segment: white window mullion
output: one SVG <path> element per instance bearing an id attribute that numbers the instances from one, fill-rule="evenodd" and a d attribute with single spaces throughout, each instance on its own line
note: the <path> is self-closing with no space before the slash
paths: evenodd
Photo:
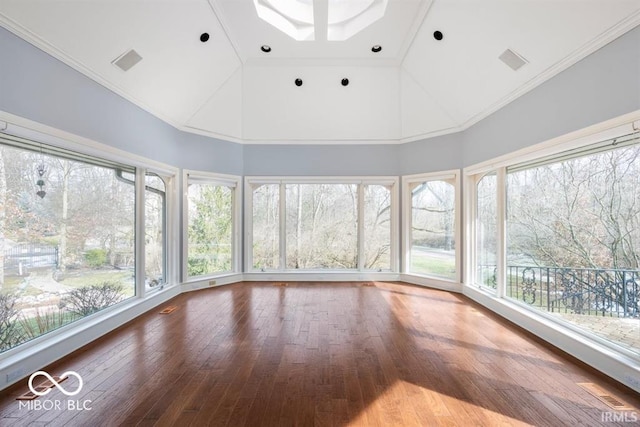
<path id="1" fill-rule="evenodd" d="M 463 275 L 462 280 L 463 284 L 468 285 L 477 282 L 476 271 L 477 259 L 476 255 L 477 247 L 476 243 L 477 241 L 476 237 L 477 205 L 476 201 L 477 189 L 477 180 L 475 176 L 464 175 L 463 187 L 464 201 L 463 221 L 464 239 L 466 243 L 464 247 L 465 260 L 463 270 Z"/>
<path id="2" fill-rule="evenodd" d="M 365 253 L 364 230 L 364 184 L 360 183 L 357 188 L 357 240 L 358 244 L 357 255 L 357 268 L 359 271 L 363 271 L 365 267 Z"/>
<path id="3" fill-rule="evenodd" d="M 145 240 L 145 192 L 146 170 L 142 168 L 136 168 L 135 193 L 136 206 L 135 213 L 135 282 L 136 296 L 144 299 L 145 293 Z"/>
<path id="4" fill-rule="evenodd" d="M 286 187 L 284 183 L 280 183 L 279 190 L 279 240 L 280 264 L 278 267 L 279 270 L 283 270 L 286 269 Z"/>
<path id="5" fill-rule="evenodd" d="M 390 267 L 392 272 L 399 272 L 400 266 L 400 258 L 399 247 L 400 243 L 399 226 L 400 226 L 399 219 L 399 211 L 398 207 L 399 201 L 399 182 L 395 182 L 390 186 L 391 198 L 391 233 L 390 237 L 391 241 L 391 262 Z"/>
<path id="6" fill-rule="evenodd" d="M 403 189 L 402 212 L 403 216 L 402 235 L 402 243 L 403 251 L 402 249 L 403 259 L 401 273 L 410 273 L 411 234 L 412 226 L 412 208 L 411 185 L 403 176 Z"/>
<path id="7" fill-rule="evenodd" d="M 249 272 L 253 267 L 253 251 L 249 248 L 253 248 L 253 196 L 254 188 L 249 182 L 249 181 L 245 179 L 245 197 L 244 230 L 244 271 Z"/>
<path id="8" fill-rule="evenodd" d="M 504 297 L 505 291 L 507 275 L 506 256 L 506 173 L 506 169 L 504 167 L 497 169 L 497 189 L 496 193 L 497 201 L 497 232 L 496 259 L 497 263 L 496 282 L 496 297 Z"/>

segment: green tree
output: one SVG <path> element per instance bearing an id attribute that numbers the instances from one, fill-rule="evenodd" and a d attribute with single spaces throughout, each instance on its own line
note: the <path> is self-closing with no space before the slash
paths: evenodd
<path id="1" fill-rule="evenodd" d="M 233 194 L 230 188 L 223 186 L 208 184 L 190 184 L 189 189 L 188 264 L 188 275 L 197 276 L 219 271 L 231 271 L 232 231 L 233 218 L 232 209 Z"/>

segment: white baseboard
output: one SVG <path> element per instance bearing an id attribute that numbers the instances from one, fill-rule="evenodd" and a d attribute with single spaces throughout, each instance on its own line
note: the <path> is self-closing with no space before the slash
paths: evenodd
<path id="1" fill-rule="evenodd" d="M 460 283 L 432 278 L 407 274 L 400 274 L 399 280 L 408 283 L 427 287 L 437 289 L 459 293 L 462 293 L 462 286 Z"/>
<path id="2" fill-rule="evenodd" d="M 244 281 L 270 281 L 285 282 L 289 281 L 312 282 L 336 282 L 347 281 L 351 282 L 360 281 L 399 281 L 399 274 L 391 272 L 254 272 L 252 273 L 246 273 L 242 276 Z"/>
<path id="3" fill-rule="evenodd" d="M 243 274 L 239 273 L 240 274 L 233 274 L 200 280 L 196 280 L 188 282 L 183 283 L 181 286 L 181 292 L 187 292 L 221 286 L 234 283 L 244 281 Z"/>
<path id="4" fill-rule="evenodd" d="M 463 294 L 497 314 L 539 337 L 545 341 L 580 360 L 634 390 L 640 393 L 640 362 L 595 341 L 554 321 L 507 300 L 489 295 L 474 287 L 464 286 Z"/>
<path id="5" fill-rule="evenodd" d="M 540 315 L 507 300 L 494 297 L 474 288 L 451 282 L 404 274 L 371 272 L 323 273 L 264 273 L 235 274 L 213 279 L 218 286 L 244 281 L 303 281 L 320 282 L 343 281 L 398 281 L 463 294 L 494 312 L 634 390 L 640 393 L 640 362 L 612 349 Z M 38 370 L 52 363 L 183 292 L 209 288 L 209 280 L 202 280 L 171 287 L 154 293 L 144 300 L 133 300 L 114 307 L 92 318 L 88 318 L 32 341 L 16 351 L 7 351 L 0 360 L 0 391 Z"/>
<path id="6" fill-rule="evenodd" d="M 0 390 L 9 386 L 95 340 L 100 337 L 181 293 L 180 286 L 173 286 L 168 288 L 155 292 L 143 300 L 133 299 L 122 303 L 95 315 L 80 320 L 58 330 L 42 336 L 15 349 L 16 351 L 8 350 L 0 360 Z"/>

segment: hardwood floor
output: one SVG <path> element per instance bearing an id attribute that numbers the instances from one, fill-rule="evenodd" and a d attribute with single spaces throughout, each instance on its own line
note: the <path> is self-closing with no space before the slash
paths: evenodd
<path id="1" fill-rule="evenodd" d="M 640 397 L 536 340 L 460 295 L 402 284 L 376 282 L 374 287 L 357 283 L 291 283 L 284 287 L 266 283 L 247 282 L 179 295 L 167 304 L 179 307 L 171 315 L 158 314 L 163 305 L 45 369 L 54 376 L 73 369 L 82 376 L 85 384 L 79 395 L 68 398 L 56 389 L 37 400 L 61 400 L 61 410 L 27 410 L 14 399 L 27 390 L 26 381 L 0 393 L 0 426 L 41 425 L 59 426 L 148 425 L 311 426 L 315 425 L 422 426 L 567 425 L 613 425 L 610 408 L 575 384 L 594 381 L 638 409 Z M 91 410 L 75 411 L 66 409 L 67 401 L 89 402 Z M 625 413 L 627 422 L 640 415 L 638 410 Z M 74 378 L 62 384 L 72 389 Z"/>

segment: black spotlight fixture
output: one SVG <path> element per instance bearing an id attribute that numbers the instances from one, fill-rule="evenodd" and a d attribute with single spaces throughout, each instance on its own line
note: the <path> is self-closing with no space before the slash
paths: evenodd
<path id="1" fill-rule="evenodd" d="M 371 49 L 372 52 L 377 53 L 381 51 L 382 50 L 382 46 L 378 45 L 374 45 Z"/>
<path id="2" fill-rule="evenodd" d="M 441 31 L 437 30 L 433 33 L 433 38 L 434 36 L 435 40 L 439 41 L 443 39 L 443 33 Z"/>
<path id="3" fill-rule="evenodd" d="M 347 86 L 349 83 L 349 79 L 347 78 L 343 78 L 341 82 L 342 86 Z"/>
<path id="4" fill-rule="evenodd" d="M 261 49 L 262 52 L 267 53 L 271 52 L 272 49 L 271 48 L 269 45 L 262 45 L 260 49 Z"/>
<path id="5" fill-rule="evenodd" d="M 296 78 L 295 81 L 295 85 L 299 87 L 302 86 L 303 82 L 302 79 L 298 78 Z"/>
<path id="6" fill-rule="evenodd" d="M 205 32 L 200 35 L 200 41 L 204 43 L 208 41 L 210 37 L 210 35 L 209 34 Z"/>

